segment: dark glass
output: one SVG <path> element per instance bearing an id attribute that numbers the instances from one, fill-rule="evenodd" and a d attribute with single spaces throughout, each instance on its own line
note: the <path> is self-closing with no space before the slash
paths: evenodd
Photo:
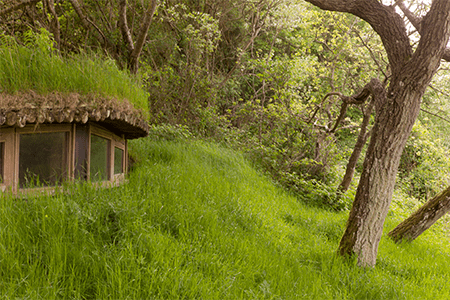
<path id="1" fill-rule="evenodd" d="M 109 168 L 108 158 L 110 157 L 109 152 L 109 140 L 96 135 L 91 135 L 91 141 L 90 164 L 90 177 L 92 181 L 108 180 Z"/>
<path id="2" fill-rule="evenodd" d="M 77 125 L 75 133 L 75 179 L 87 180 L 88 173 L 87 171 L 88 154 L 89 137 L 90 139 L 89 133 L 89 129 L 87 125 Z"/>
<path id="3" fill-rule="evenodd" d="M 67 151 L 66 144 L 67 134 L 64 132 L 55 132 L 51 133 L 46 133 L 24 134 L 20 134 L 19 163 L 19 183 L 20 187 L 47 186 L 53 186 L 61 182 L 66 176 L 66 171 L 67 167 L 66 156 Z"/>
<path id="4" fill-rule="evenodd" d="M 123 164 L 124 150 L 123 150 L 119 148 L 115 147 L 114 154 L 114 174 L 119 174 L 124 173 L 123 166 Z"/>

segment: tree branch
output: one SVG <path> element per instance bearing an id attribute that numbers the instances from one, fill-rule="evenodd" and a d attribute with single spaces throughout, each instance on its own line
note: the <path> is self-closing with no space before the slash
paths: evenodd
<path id="1" fill-rule="evenodd" d="M 132 53 L 134 49 L 134 45 L 128 24 L 127 19 L 127 1 L 125 0 L 120 0 L 119 5 L 119 25 L 123 38 L 127 44 L 128 52 L 130 55 Z"/>
<path id="2" fill-rule="evenodd" d="M 433 113 L 429 111 L 422 108 L 420 110 L 426 113 L 434 116 L 439 118 L 444 121 L 450 123 L 450 119 L 443 117 L 435 113 Z"/>
<path id="3" fill-rule="evenodd" d="M 344 119 L 346 112 L 347 106 L 350 104 L 356 104 L 358 105 L 364 103 L 372 95 L 374 104 L 380 96 L 379 93 L 384 93 L 384 89 L 381 83 L 378 79 L 372 79 L 359 93 L 349 97 L 343 96 L 340 97 L 343 102 L 341 109 L 340 114 L 336 121 L 335 125 L 330 131 L 330 133 L 334 133 L 338 126 L 340 122 Z"/>
<path id="4" fill-rule="evenodd" d="M 58 17 L 56 13 L 54 2 L 54 0 L 46 0 L 48 8 L 52 17 L 51 21 L 50 22 L 51 30 L 53 34 L 54 39 L 56 43 L 56 47 L 59 51 L 61 42 L 60 37 L 60 25 Z"/>
<path id="5" fill-rule="evenodd" d="M 406 61 L 410 59 L 412 55 L 412 50 L 404 21 L 400 15 L 396 12 L 394 7 L 384 5 L 377 0 L 305 0 L 322 9 L 331 11 L 346 12 L 357 16 L 369 23 L 370 25 L 380 37 L 386 50 L 393 73 L 395 73 L 401 69 Z"/>
<path id="6" fill-rule="evenodd" d="M 148 31 L 152 21 L 153 16 L 156 10 L 157 4 L 157 0 L 152 0 L 145 14 L 140 31 L 138 35 L 134 49 L 131 54 L 129 62 L 130 62 L 130 70 L 133 74 L 137 72 L 138 64 L 138 60 L 147 36 Z"/>
<path id="7" fill-rule="evenodd" d="M 100 41 L 100 43 L 111 50 L 115 48 L 114 47 L 111 42 L 110 42 L 99 28 L 83 13 L 82 8 L 78 0 L 69 0 L 76 13 L 80 19 L 81 21 L 82 27 L 87 31 L 89 31 L 90 26 L 94 27 L 95 28 L 94 33 L 93 33 L 96 39 Z M 113 55 L 114 57 L 114 53 L 110 53 Z"/>
<path id="8" fill-rule="evenodd" d="M 434 0 L 431 5 L 430 9 L 421 22 L 421 31 L 423 32 L 419 41 L 419 44 L 410 62 L 410 66 L 418 72 L 423 72 L 421 68 L 417 68 L 418 65 L 422 65 L 428 69 L 435 69 L 439 64 L 441 59 L 447 51 L 446 49 L 450 28 L 450 14 L 442 12 L 450 12 L 450 1 L 446 0 Z M 440 26 L 434 26 L 437 22 L 443 25 Z M 440 60 L 435 60 L 437 56 Z"/>
<path id="9" fill-rule="evenodd" d="M 29 6 L 42 1 L 40 0 L 29 0 L 27 1 L 23 1 L 11 7 L 1 10 L 0 11 L 0 17 L 1 17 L 7 14 L 20 9 L 24 7 Z"/>
<path id="10" fill-rule="evenodd" d="M 414 15 L 405 5 L 403 1 L 404 0 L 396 0 L 395 2 L 405 15 L 407 18 L 420 34 L 421 32 L 421 26 L 422 18 L 420 18 Z"/>
<path id="11" fill-rule="evenodd" d="M 331 93 L 327 93 L 322 100 L 319 105 L 316 109 L 313 114 L 307 122 L 308 123 L 309 123 L 313 120 L 320 109 L 321 109 L 324 102 L 327 98 L 334 95 L 336 96 L 343 97 L 343 96 L 344 95 L 339 92 L 329 92 Z"/>

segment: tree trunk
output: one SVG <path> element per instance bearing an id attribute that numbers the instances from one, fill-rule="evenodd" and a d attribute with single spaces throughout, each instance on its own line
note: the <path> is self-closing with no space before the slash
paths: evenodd
<path id="1" fill-rule="evenodd" d="M 367 106 L 362 122 L 360 131 L 353 151 L 349 159 L 343 179 L 338 188 L 339 193 L 345 193 L 348 189 L 353 178 L 354 172 L 359 158 L 363 148 L 367 140 L 368 135 L 367 131 L 367 127 L 369 123 L 371 114 L 373 109 L 374 101 L 372 100 Z"/>
<path id="2" fill-rule="evenodd" d="M 364 163 L 363 170 L 351 212 L 347 224 L 346 230 L 340 242 L 339 251 L 340 255 L 348 255 L 357 254 L 359 266 L 375 266 L 376 258 L 385 218 L 389 208 L 400 158 L 419 111 L 421 98 L 424 88 L 421 92 L 398 88 L 397 99 L 383 97 L 384 101 L 378 109 L 374 127 Z M 404 105 L 399 105 L 400 101 Z"/>
<path id="3" fill-rule="evenodd" d="M 407 241 L 411 241 L 415 239 L 434 224 L 436 221 L 450 211 L 450 186 L 448 188 L 431 199 L 409 217 L 387 234 L 396 242 Z"/>
<path id="4" fill-rule="evenodd" d="M 383 226 L 390 204 L 400 157 L 419 111 L 421 98 L 437 69 L 444 55 L 450 32 L 450 0 L 434 0 L 427 14 L 421 19 L 419 32 L 421 36 L 417 48 L 413 49 L 407 33 L 405 23 L 393 6 L 384 5 L 377 0 L 305 0 L 325 10 L 345 12 L 353 14 L 368 22 L 380 37 L 387 54 L 392 72 L 387 93 L 382 86 L 375 87 L 372 93 L 375 98 L 376 117 L 360 180 L 344 234 L 341 240 L 338 252 L 342 255 L 357 255 L 359 266 L 375 266 L 379 242 L 381 238 Z"/>

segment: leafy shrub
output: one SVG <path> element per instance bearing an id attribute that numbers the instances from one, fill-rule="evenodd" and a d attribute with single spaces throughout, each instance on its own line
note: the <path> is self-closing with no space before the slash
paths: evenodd
<path id="1" fill-rule="evenodd" d="M 413 130 L 402 155 L 399 168 L 398 181 L 399 186 L 410 196 L 412 196 L 423 202 L 438 193 L 449 185 L 450 167 L 450 158 L 448 154 L 448 149 L 444 142 L 438 138 L 435 138 L 435 134 L 427 123 L 427 119 L 422 120 L 418 120 L 414 126 Z"/>

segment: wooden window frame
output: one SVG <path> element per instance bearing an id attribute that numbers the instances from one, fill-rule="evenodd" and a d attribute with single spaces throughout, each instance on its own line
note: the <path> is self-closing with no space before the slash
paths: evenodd
<path id="1" fill-rule="evenodd" d="M 127 141 L 123 136 L 121 137 L 102 127 L 96 124 L 91 124 L 89 135 L 96 135 L 109 140 L 108 159 L 108 180 L 100 181 L 100 185 L 111 185 L 115 186 L 120 184 L 125 181 L 125 175 L 127 168 L 127 160 L 126 158 L 128 154 L 127 150 Z M 124 158 L 122 161 L 122 168 L 125 172 L 118 174 L 114 174 L 114 148 L 118 148 L 124 151 Z M 88 169 L 90 173 L 90 140 L 89 142 L 89 148 Z M 88 174 L 88 178 L 90 179 L 90 174 Z"/>
<path id="2" fill-rule="evenodd" d="M 15 167 L 16 154 L 14 150 L 16 136 L 15 138 L 15 128 L 0 128 L 0 142 L 4 142 L 4 160 L 3 171 L 4 173 L 3 180 L 0 184 L 0 192 L 5 192 L 8 188 L 15 192 L 14 165 Z"/>
<path id="3" fill-rule="evenodd" d="M 17 192 L 26 193 L 37 191 L 52 191 L 58 186 L 54 186 L 31 188 L 21 188 L 19 184 L 19 166 L 20 134 L 36 134 L 49 133 L 62 132 L 66 133 L 65 158 L 66 172 L 65 181 L 69 181 L 73 178 L 74 168 L 74 141 L 73 126 L 70 124 L 41 124 L 37 127 L 34 125 L 30 125 L 23 128 L 15 128 L 15 147 L 14 151 L 15 155 L 14 165 L 14 180 L 13 191 Z"/>

